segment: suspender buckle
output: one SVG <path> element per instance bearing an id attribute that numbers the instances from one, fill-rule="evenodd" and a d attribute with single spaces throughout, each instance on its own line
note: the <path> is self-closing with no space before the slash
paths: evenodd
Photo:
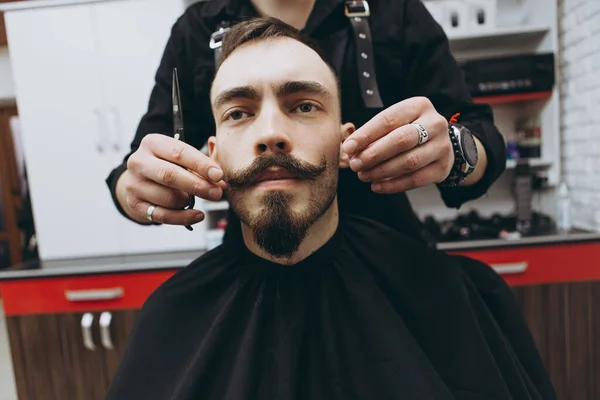
<path id="1" fill-rule="evenodd" d="M 211 34 L 210 42 L 209 43 L 209 47 L 214 50 L 220 48 L 222 45 L 222 41 L 225 34 L 225 33 L 229 31 L 231 29 L 228 27 L 220 27 L 219 29 Z"/>
<path id="2" fill-rule="evenodd" d="M 346 16 L 350 18 L 355 17 L 370 17 L 370 10 L 369 5 L 367 1 L 357 1 L 353 0 L 351 1 L 345 1 L 345 12 Z"/>

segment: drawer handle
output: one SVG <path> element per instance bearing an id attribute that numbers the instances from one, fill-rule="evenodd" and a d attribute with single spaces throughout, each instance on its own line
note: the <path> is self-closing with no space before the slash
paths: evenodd
<path id="1" fill-rule="evenodd" d="M 111 300 L 121 298 L 124 296 L 124 289 L 121 287 L 114 288 L 102 289 L 78 290 L 65 290 L 65 296 L 67 300 L 72 302 L 89 301 L 94 301 Z"/>
<path id="2" fill-rule="evenodd" d="M 495 264 L 490 265 L 498 274 L 503 275 L 508 275 L 524 273 L 528 268 L 528 262 L 516 262 L 518 263 Z"/>
<path id="3" fill-rule="evenodd" d="M 93 318 L 94 320 L 93 314 L 89 313 L 85 313 L 82 317 L 81 322 L 82 335 L 84 347 L 89 350 L 93 351 L 97 348 L 94 343 L 91 329 L 93 322 Z"/>
<path id="4" fill-rule="evenodd" d="M 99 321 L 101 341 L 103 345 L 106 349 L 114 349 L 114 345 L 112 341 L 110 330 L 111 323 L 112 319 L 112 314 L 109 312 L 103 312 L 100 317 Z"/>

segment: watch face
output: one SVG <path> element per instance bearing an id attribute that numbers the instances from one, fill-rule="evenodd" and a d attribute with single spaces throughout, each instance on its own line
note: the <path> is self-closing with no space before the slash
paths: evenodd
<path id="1" fill-rule="evenodd" d="M 478 157 L 477 149 L 473 134 L 466 129 L 464 127 L 461 131 L 461 145 L 465 159 L 471 167 L 475 167 L 477 163 Z"/>

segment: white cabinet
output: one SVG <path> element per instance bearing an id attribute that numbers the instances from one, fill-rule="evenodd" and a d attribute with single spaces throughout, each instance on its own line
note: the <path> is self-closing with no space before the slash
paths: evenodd
<path id="1" fill-rule="evenodd" d="M 146 109 L 155 74 L 174 22 L 184 11 L 184 2 L 170 0 L 125 0 L 114 1 L 44 6 L 41 1 L 5 13 L 17 102 L 19 111 L 40 255 L 43 260 L 64 258 L 199 249 L 205 245 L 203 224 L 191 232 L 182 227 L 161 226 L 157 227 L 140 226 L 122 217 L 114 207 L 105 180 L 110 170 L 116 166 L 127 152 L 140 119 Z"/>
<path id="2" fill-rule="evenodd" d="M 93 13 L 94 24 L 102 69 L 102 85 L 104 106 L 115 150 L 111 168 L 119 164 L 129 150 L 129 145 L 140 119 L 146 110 L 155 75 L 172 27 L 173 23 L 184 10 L 172 0 L 130 0 L 124 1 L 99 3 Z M 124 253 L 141 253 L 162 251 L 196 250 L 204 246 L 204 224 L 198 224 L 192 233 L 183 227 L 165 225 L 158 227 L 142 226 L 119 216 L 117 223 Z M 139 17 L 143 9 L 143 18 Z"/>
<path id="3" fill-rule="evenodd" d="M 44 259 L 86 256 L 121 252 L 120 243 L 115 234 L 117 228 L 115 211 L 104 182 L 111 160 L 108 138 L 101 122 L 100 87 L 98 83 L 97 58 L 93 45 L 92 15 L 90 6 L 63 7 L 10 12 L 5 16 L 10 42 L 10 55 L 22 130 L 24 149 L 40 255 Z"/>
<path id="4" fill-rule="evenodd" d="M 112 142 L 114 149 L 114 168 L 129 151 L 129 146 L 141 117 L 146 111 L 156 71 L 163 53 L 173 24 L 183 11 L 182 7 L 177 7 L 177 0 L 126 0 L 124 1 L 110 1 L 94 4 L 92 15 L 95 44 L 97 48 L 100 74 L 97 80 L 101 83 L 103 108 L 110 128 Z"/>

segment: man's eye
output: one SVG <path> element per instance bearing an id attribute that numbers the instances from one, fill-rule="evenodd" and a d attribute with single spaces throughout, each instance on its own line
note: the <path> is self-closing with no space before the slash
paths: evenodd
<path id="1" fill-rule="evenodd" d="M 303 103 L 298 106 L 298 110 L 303 113 L 309 113 L 315 109 L 316 108 L 314 104 L 310 103 Z"/>
<path id="2" fill-rule="evenodd" d="M 238 120 L 242 119 L 245 115 L 246 114 L 245 112 L 236 110 L 231 112 L 227 115 L 227 119 L 231 118 L 233 120 Z"/>

